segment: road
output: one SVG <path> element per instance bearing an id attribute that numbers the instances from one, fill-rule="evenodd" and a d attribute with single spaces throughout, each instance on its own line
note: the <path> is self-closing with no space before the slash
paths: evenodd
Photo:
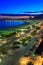
<path id="1" fill-rule="evenodd" d="M 24 35 L 22 35 L 18 38 L 14 38 L 14 36 L 11 38 L 10 39 L 7 43 L 2 45 L 3 46 L 0 46 L 0 48 L 1 50 L 1 47 L 6 46 L 7 47 L 10 45 L 16 40 L 18 41 L 19 40 L 26 36 L 30 35 L 28 34 L 30 33 L 36 29 L 32 30 L 28 30 L 28 32 L 26 31 Z"/>
<path id="2" fill-rule="evenodd" d="M 2 59 L 2 63 L 1 61 L 0 65 L 10 65 L 8 64 L 12 65 L 14 63 L 15 64 L 18 59 L 25 54 L 26 54 L 27 50 L 28 52 L 30 48 L 35 44 L 36 44 L 35 38 L 32 38 L 31 42 L 30 40 L 27 46 L 23 48 L 19 51 L 17 53 L 13 53 L 15 54 L 10 56 L 8 55 Z"/>

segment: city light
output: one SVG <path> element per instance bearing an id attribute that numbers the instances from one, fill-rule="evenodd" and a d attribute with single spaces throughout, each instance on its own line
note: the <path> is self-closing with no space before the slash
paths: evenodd
<path id="1" fill-rule="evenodd" d="M 36 56 L 34 57 L 21 57 L 19 61 L 19 64 L 22 65 L 27 65 L 28 64 L 29 65 L 29 61 L 30 62 L 34 65 L 42 65 L 43 61 L 43 58 L 40 56 Z"/>

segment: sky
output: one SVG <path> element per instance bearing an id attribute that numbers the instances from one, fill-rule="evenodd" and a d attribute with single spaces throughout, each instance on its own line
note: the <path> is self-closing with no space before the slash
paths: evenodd
<path id="1" fill-rule="evenodd" d="M 43 11 L 43 0 L 0 0 L 0 14 L 14 14 L 26 12 L 30 12 L 39 11 Z"/>

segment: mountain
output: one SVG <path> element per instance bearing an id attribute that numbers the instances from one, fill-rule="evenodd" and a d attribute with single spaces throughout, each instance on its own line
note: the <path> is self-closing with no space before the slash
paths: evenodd
<path id="1" fill-rule="evenodd" d="M 17 14 L 0 14 L 0 16 L 36 16 L 42 14 L 43 14 L 43 11 L 36 11 L 34 12 L 25 12 Z"/>
<path id="2" fill-rule="evenodd" d="M 42 14 L 43 11 L 38 11 L 34 12 L 27 12 L 16 14 L 0 14 L 0 19 L 1 17 L 5 19 L 6 18 L 7 19 L 11 19 L 11 18 L 14 19 L 24 19 L 22 20 L 27 19 L 42 19 L 43 17 L 43 12 Z M 5 15 L 5 18 L 4 17 Z M 17 17 L 16 18 L 16 16 L 17 16 Z M 33 16 L 33 17 L 32 18 L 32 16 Z M 9 17 L 10 17 L 10 18 L 9 18 Z"/>

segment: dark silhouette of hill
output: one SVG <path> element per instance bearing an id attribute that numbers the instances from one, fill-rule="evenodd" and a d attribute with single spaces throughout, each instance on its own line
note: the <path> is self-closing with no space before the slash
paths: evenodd
<path id="1" fill-rule="evenodd" d="M 35 52 L 35 54 L 41 54 L 43 51 L 43 39 L 41 43 Z"/>
<path id="2" fill-rule="evenodd" d="M 31 17 L 29 18 L 25 18 L 28 19 L 42 19 L 43 18 L 43 14 L 0 14 L 0 16 L 29 16 Z M 34 16 L 34 18 L 33 18 L 30 16 Z M 23 17 L 23 19 L 24 19 L 24 18 Z"/>
<path id="3" fill-rule="evenodd" d="M 35 16 L 34 20 L 35 19 L 37 19 L 35 18 L 39 19 L 43 18 L 43 14 L 42 14 Z"/>

